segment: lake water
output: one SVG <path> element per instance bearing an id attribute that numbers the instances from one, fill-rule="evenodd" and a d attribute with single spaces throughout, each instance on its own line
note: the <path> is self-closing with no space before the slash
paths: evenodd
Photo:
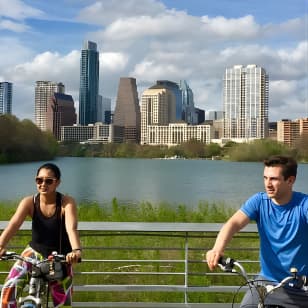
<path id="1" fill-rule="evenodd" d="M 85 200 L 96 201 L 103 204 L 108 203 L 115 197 L 121 202 L 136 203 L 143 201 L 148 201 L 154 203 L 165 201 L 174 204 L 185 204 L 189 206 L 197 206 L 200 201 L 223 201 L 233 206 L 238 206 L 253 193 L 263 190 L 263 163 L 240 163 L 220 161 L 198 160 L 175 160 L 141 159 L 91 158 L 58 158 L 54 161 L 62 170 L 62 182 L 58 191 L 70 194 L 79 202 Z M 36 192 L 34 181 L 37 168 L 44 162 L 35 162 L 33 163 L 25 163 L 5 165 L 0 165 L 0 200 L 18 200 L 22 197 Z M 308 193 L 308 164 L 299 164 L 298 177 L 294 189 Z"/>

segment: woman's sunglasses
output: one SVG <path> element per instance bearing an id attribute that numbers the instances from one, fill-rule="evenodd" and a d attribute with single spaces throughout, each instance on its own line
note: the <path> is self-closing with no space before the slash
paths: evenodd
<path id="1" fill-rule="evenodd" d="M 36 177 L 35 180 L 36 184 L 40 185 L 44 183 L 47 185 L 51 185 L 52 184 L 56 181 L 58 180 L 55 178 L 50 178 Z"/>

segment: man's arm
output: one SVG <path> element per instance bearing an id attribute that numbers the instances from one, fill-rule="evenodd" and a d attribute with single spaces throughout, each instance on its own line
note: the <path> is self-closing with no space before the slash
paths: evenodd
<path id="1" fill-rule="evenodd" d="M 223 226 L 218 234 L 213 248 L 206 253 L 206 259 L 210 270 L 213 270 L 217 265 L 220 257 L 224 255 L 224 251 L 226 247 L 231 240 L 234 234 L 240 230 L 247 225 L 250 221 L 249 217 L 240 210 L 238 210 Z"/>

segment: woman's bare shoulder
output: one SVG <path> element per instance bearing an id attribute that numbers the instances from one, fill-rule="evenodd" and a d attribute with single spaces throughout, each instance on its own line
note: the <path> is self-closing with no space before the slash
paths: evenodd
<path id="1" fill-rule="evenodd" d="M 63 195 L 62 202 L 62 206 L 65 207 L 69 205 L 76 206 L 76 204 L 75 200 L 72 196 L 68 195 Z"/>

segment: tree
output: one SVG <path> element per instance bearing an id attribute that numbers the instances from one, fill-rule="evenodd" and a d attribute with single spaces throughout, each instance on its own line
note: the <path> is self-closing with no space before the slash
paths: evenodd
<path id="1" fill-rule="evenodd" d="M 32 121 L 28 120 L 19 121 L 15 116 L 9 115 L 2 115 L 0 118 L 0 163 L 6 163 L 28 161 L 33 161 L 51 159 L 57 154 L 58 145 L 57 142 L 51 133 L 47 132 L 42 132 Z"/>

